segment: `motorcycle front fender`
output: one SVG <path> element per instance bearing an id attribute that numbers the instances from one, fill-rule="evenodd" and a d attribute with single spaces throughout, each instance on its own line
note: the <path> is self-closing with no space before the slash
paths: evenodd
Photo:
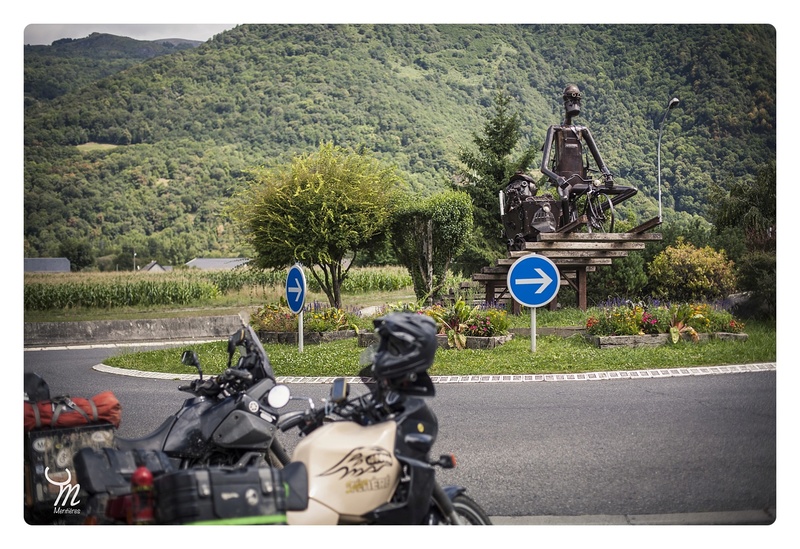
<path id="1" fill-rule="evenodd" d="M 450 501 L 454 501 L 455 497 L 466 492 L 466 488 L 461 486 L 455 485 L 448 485 L 441 488 Z"/>

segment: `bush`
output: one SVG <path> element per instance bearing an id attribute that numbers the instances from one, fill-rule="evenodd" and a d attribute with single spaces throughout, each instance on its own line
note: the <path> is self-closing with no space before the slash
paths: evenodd
<path id="1" fill-rule="evenodd" d="M 774 251 L 754 251 L 746 254 L 738 264 L 738 271 L 741 289 L 750 293 L 751 299 L 748 305 L 753 316 L 768 318 L 775 318 L 776 314 L 777 290 L 777 280 L 776 255 Z"/>
<path id="2" fill-rule="evenodd" d="M 650 284 L 654 289 L 654 296 L 676 301 L 707 301 L 726 296 L 735 290 L 734 264 L 725 257 L 724 253 L 716 251 L 710 247 L 697 248 L 679 239 L 677 245 L 668 247 L 654 258 L 649 266 Z"/>

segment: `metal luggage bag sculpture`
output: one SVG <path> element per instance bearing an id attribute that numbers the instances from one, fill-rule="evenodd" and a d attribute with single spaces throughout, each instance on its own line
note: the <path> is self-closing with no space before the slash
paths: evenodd
<path id="1" fill-rule="evenodd" d="M 525 174 L 517 173 L 510 180 L 501 196 L 501 217 L 506 237 L 506 244 L 509 250 L 521 250 L 525 248 L 525 241 L 536 241 L 540 233 L 556 232 L 560 224 L 561 212 L 561 204 L 550 195 L 536 196 L 538 190 L 534 180 Z"/>

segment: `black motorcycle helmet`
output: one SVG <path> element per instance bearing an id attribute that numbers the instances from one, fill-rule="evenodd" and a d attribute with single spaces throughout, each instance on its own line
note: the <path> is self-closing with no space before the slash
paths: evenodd
<path id="1" fill-rule="evenodd" d="M 373 358 L 372 372 L 375 379 L 401 379 L 413 374 L 424 373 L 432 365 L 437 346 L 435 321 L 427 315 L 412 313 L 391 313 L 373 321 L 375 330 L 379 337 L 379 344 Z"/>

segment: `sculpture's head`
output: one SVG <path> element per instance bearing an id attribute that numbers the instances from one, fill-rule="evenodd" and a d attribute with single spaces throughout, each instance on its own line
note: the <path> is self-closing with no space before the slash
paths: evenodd
<path id="1" fill-rule="evenodd" d="M 576 84 L 569 84 L 565 89 L 563 93 L 563 97 L 566 115 L 571 118 L 580 114 L 581 104 L 581 99 L 582 95 Z"/>

